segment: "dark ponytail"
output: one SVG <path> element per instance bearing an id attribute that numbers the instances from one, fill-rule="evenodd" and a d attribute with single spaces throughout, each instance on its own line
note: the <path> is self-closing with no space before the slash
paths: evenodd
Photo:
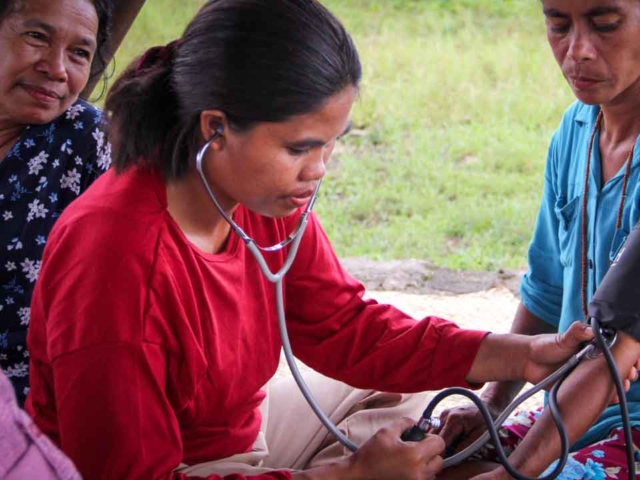
<path id="1" fill-rule="evenodd" d="M 164 47 L 153 47 L 132 63 L 115 82 L 108 93 L 104 109 L 110 114 L 108 125 L 110 140 L 117 150 L 113 160 L 116 170 L 122 171 L 130 164 L 146 161 L 153 156 L 172 157 L 171 144 L 168 139 L 177 137 L 180 122 L 178 98 L 171 85 L 171 75 L 173 62 L 178 42 L 173 42 Z M 170 168 L 165 174 L 171 173 Z"/>
<path id="2" fill-rule="evenodd" d="M 190 23 L 180 41 L 151 49 L 129 67 L 114 84 L 107 97 L 105 108 L 109 115 L 114 166 L 119 172 L 132 165 L 146 163 L 163 172 L 166 178 L 178 178 L 187 172 L 199 146 L 206 140 L 200 137 L 199 124 L 200 112 L 215 108 L 225 112 L 230 128 L 245 132 L 257 123 L 285 121 L 293 116 L 311 112 L 320 107 L 327 99 L 350 85 L 358 87 L 361 76 L 361 67 L 357 51 L 349 35 L 337 19 L 316 0 L 209 0 Z"/>

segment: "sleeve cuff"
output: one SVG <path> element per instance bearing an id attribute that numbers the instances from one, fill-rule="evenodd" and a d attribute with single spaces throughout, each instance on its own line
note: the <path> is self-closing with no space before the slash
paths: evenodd
<path id="1" fill-rule="evenodd" d="M 482 388 L 483 384 L 470 384 L 465 380 L 476 357 L 481 344 L 484 339 L 490 332 L 484 331 L 461 329 L 456 325 L 452 323 L 442 326 L 441 336 L 431 374 L 436 380 L 436 388 L 443 388 L 454 385 L 472 389 Z M 433 379 L 431 383 L 433 389 Z"/>
<path id="2" fill-rule="evenodd" d="M 520 294 L 522 302 L 529 312 L 546 323 L 554 327 L 558 328 L 561 315 L 562 303 L 562 291 L 558 292 L 557 289 L 533 280 L 530 272 L 524 275 L 520 287 Z"/>

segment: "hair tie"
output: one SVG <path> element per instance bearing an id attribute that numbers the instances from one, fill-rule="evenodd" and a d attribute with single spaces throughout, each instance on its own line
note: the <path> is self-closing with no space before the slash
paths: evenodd
<path id="1" fill-rule="evenodd" d="M 160 65 L 165 66 L 172 62 L 181 43 L 181 39 L 176 39 L 163 46 L 155 46 L 150 48 L 140 57 L 136 68 L 136 72 L 149 69 Z"/>

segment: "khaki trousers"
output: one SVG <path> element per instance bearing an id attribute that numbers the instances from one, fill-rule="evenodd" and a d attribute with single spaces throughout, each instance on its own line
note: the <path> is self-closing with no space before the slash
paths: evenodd
<path id="1" fill-rule="evenodd" d="M 224 475 L 235 473 L 246 475 L 255 475 L 275 470 L 304 470 L 323 465 L 348 456 L 351 452 L 334 439 L 317 418 L 300 392 L 292 377 L 274 379 L 265 388 L 267 396 L 261 406 L 262 420 L 261 430 L 251 451 L 224 459 L 190 466 L 183 465 L 175 471 L 191 476 Z M 409 417 L 417 420 L 425 409 L 432 395 L 427 393 L 406 395 L 355 389 L 311 371 L 304 374 L 305 380 L 322 409 L 347 437 L 357 445 L 361 445 L 382 427 L 401 417 Z"/>

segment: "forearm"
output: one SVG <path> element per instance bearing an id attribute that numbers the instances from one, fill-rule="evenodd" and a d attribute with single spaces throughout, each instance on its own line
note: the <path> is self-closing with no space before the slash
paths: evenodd
<path id="1" fill-rule="evenodd" d="M 499 412 L 503 411 L 516 396 L 525 384 L 524 380 L 511 380 L 513 381 L 492 382 L 486 387 L 481 396 L 483 400 L 492 411 Z M 510 331 L 510 333 L 525 335 L 536 335 L 546 333 L 555 333 L 554 327 L 541 320 L 528 311 L 524 305 L 520 303 L 516 311 Z"/>
<path id="2" fill-rule="evenodd" d="M 530 337 L 524 335 L 506 334 L 489 334 L 483 340 L 470 370 L 466 377 L 466 381 L 473 384 L 483 383 L 489 381 L 498 381 L 522 379 L 525 372 L 526 360 L 530 355 Z"/>
<path id="3" fill-rule="evenodd" d="M 596 359 L 583 361 L 566 380 L 559 390 L 558 401 L 563 422 L 567 431 L 570 444 L 574 443 L 596 420 L 610 402 L 613 391 L 613 382 L 604 357 L 600 355 Z M 560 454 L 560 439 L 548 408 L 536 423 L 522 442 L 510 457 L 513 466 L 519 471 L 527 475 L 538 475 Z M 618 372 L 623 379 L 640 355 L 640 343 L 623 334 L 618 334 L 618 340 L 612 349 Z M 588 381 L 590 395 L 583 393 Z"/>

